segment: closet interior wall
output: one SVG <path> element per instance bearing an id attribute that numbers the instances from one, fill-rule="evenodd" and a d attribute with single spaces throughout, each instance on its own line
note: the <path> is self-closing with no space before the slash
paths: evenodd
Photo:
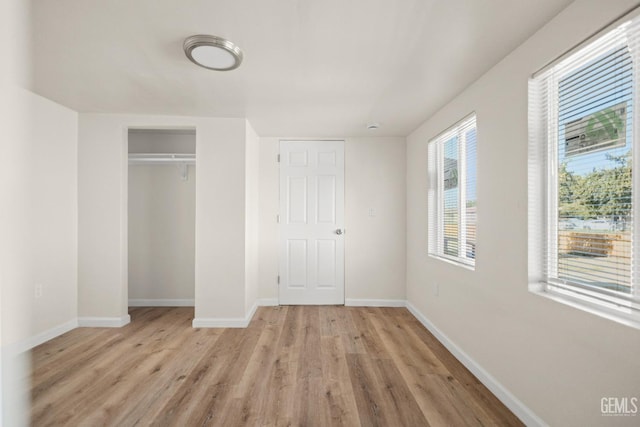
<path id="1" fill-rule="evenodd" d="M 128 297 L 130 306 L 194 306 L 195 274 L 195 161 L 186 162 L 176 161 L 168 158 L 195 157 L 195 130 L 136 130 L 129 130 L 128 221 Z"/>

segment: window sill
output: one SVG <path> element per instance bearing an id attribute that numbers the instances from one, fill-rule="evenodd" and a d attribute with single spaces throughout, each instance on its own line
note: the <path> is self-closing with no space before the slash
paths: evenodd
<path id="1" fill-rule="evenodd" d="M 532 283 L 529 287 L 529 291 L 534 294 L 560 303 L 598 316 L 635 329 L 640 329 L 640 315 L 636 315 L 601 304 L 594 303 L 587 298 L 568 293 L 562 293 L 545 288 L 544 284 Z"/>
<path id="2" fill-rule="evenodd" d="M 471 271 L 475 271 L 475 264 L 468 264 L 461 261 L 455 258 L 451 257 L 443 256 L 430 253 L 427 255 L 431 258 L 443 261 L 447 263 L 461 267 Z"/>

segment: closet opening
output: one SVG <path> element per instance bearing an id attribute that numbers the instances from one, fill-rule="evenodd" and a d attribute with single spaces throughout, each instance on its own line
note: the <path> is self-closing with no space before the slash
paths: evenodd
<path id="1" fill-rule="evenodd" d="M 196 129 L 128 129 L 128 303 L 130 312 L 137 309 L 131 307 L 193 307 L 195 291 L 195 265 Z"/>

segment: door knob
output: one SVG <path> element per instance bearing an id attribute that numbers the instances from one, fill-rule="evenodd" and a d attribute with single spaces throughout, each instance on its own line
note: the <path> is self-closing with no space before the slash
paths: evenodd
<path id="1" fill-rule="evenodd" d="M 343 233 L 342 229 L 338 229 L 334 232 L 338 235 L 342 235 Z"/>

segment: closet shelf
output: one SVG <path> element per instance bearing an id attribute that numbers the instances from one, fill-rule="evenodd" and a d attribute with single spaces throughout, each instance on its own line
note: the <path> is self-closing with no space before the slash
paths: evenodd
<path id="1" fill-rule="evenodd" d="M 157 164 L 196 164 L 196 159 L 195 154 L 175 153 L 129 153 L 128 158 L 130 165 Z"/>

